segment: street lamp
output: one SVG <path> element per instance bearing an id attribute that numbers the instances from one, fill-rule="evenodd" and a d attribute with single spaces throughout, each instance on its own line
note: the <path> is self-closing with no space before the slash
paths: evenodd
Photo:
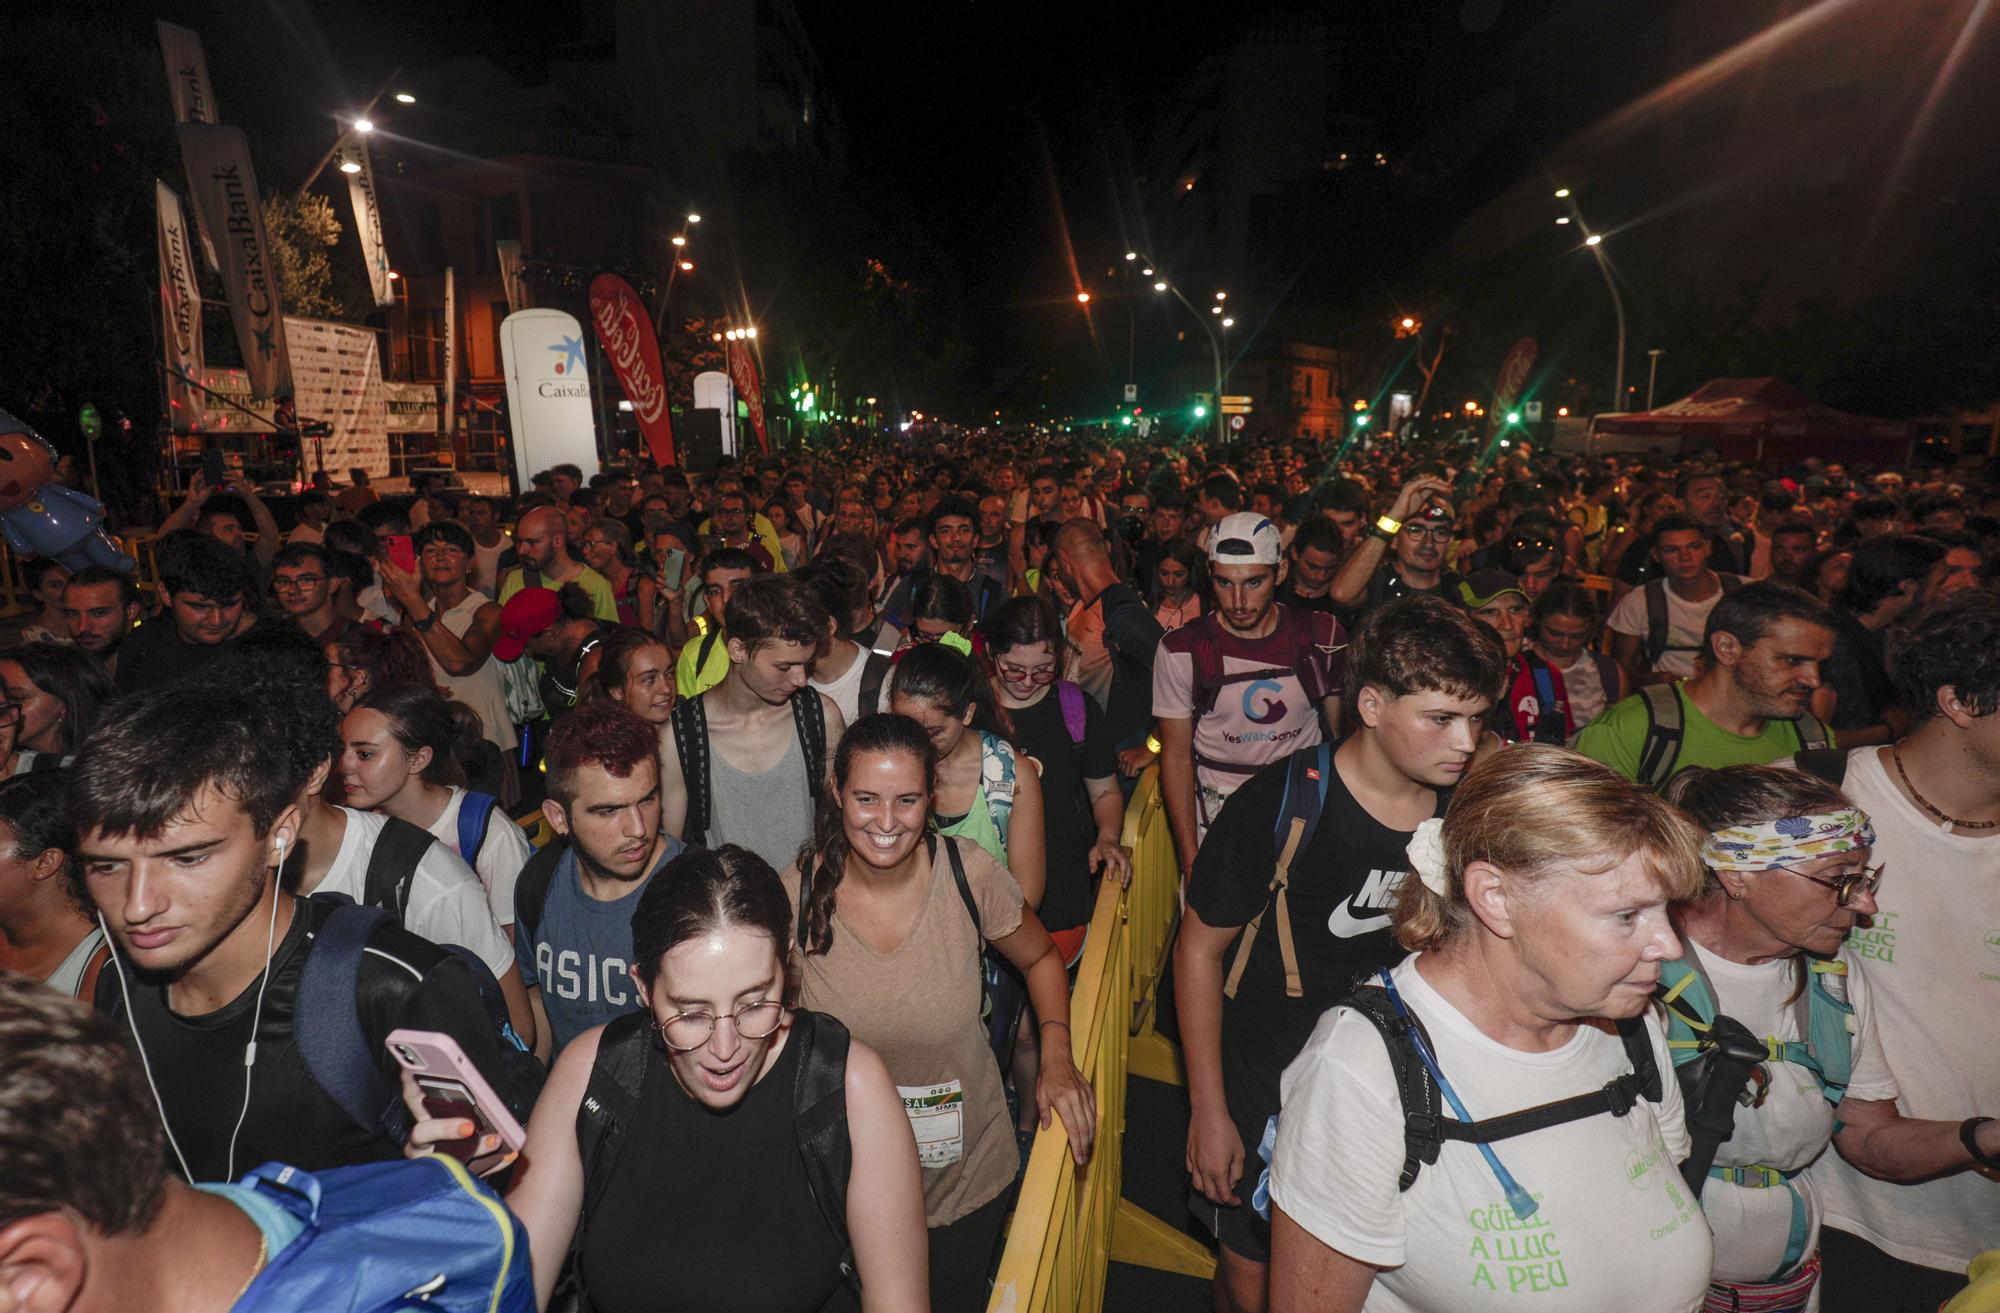
<path id="1" fill-rule="evenodd" d="M 372 121 L 364 117 L 356 120 L 353 126 L 356 132 L 364 134 L 373 133 L 375 126 Z"/>
<path id="2" fill-rule="evenodd" d="M 345 160 L 337 167 L 341 173 L 351 175 L 361 173 L 361 164 L 352 160 Z"/>
<path id="3" fill-rule="evenodd" d="M 1086 291 L 1080 291 L 1076 293 L 1075 298 L 1079 304 L 1088 304 L 1091 299 L 1091 294 Z"/>
<path id="4" fill-rule="evenodd" d="M 690 212 L 686 217 L 688 224 L 699 224 L 702 220 L 702 216 L 698 213 L 694 212 Z"/>
<path id="5" fill-rule="evenodd" d="M 1568 187 L 1556 189 L 1555 198 L 1565 203 L 1569 219 L 1585 233 L 1584 244 L 1595 257 L 1612 300 L 1616 322 L 1616 346 L 1617 354 L 1614 373 L 1614 407 L 1622 409 L 1625 404 L 1625 367 L 1627 328 L 1622 298 L 1607 259 L 1601 249 L 1603 235 L 1590 231 Z"/>
<path id="6" fill-rule="evenodd" d="M 677 248 L 685 247 L 687 243 L 687 239 L 684 235 L 676 234 L 670 238 L 670 243 Z"/>
<path id="7" fill-rule="evenodd" d="M 1216 435 L 1218 442 L 1224 439 L 1224 421 L 1220 412 L 1219 399 L 1223 392 L 1224 377 L 1223 348 L 1214 328 L 1205 320 L 1201 320 L 1195 306 L 1179 290 L 1163 277 L 1153 283 L 1155 292 L 1170 292 L 1202 326 L 1211 346 L 1216 394 L 1218 401 L 1216 420 Z M 1214 308 L 1214 313 L 1219 317 L 1221 308 L 1220 303 L 1227 295 L 1219 291 L 1216 295 L 1218 304 Z M 1204 417 L 1205 411 L 1197 410 L 1197 418 Z M 1155 264 L 1149 257 L 1148 264 Z"/>
<path id="8" fill-rule="evenodd" d="M 1649 366 L 1646 406 L 1647 411 L 1653 410 L 1658 360 L 1665 353 L 1663 349 L 1655 347 L 1648 350 Z"/>
<path id="9" fill-rule="evenodd" d="M 1138 258 L 1137 252 L 1133 251 L 1129 251 L 1124 254 L 1124 259 L 1128 262 L 1136 261 Z"/>
<path id="10" fill-rule="evenodd" d="M 406 92 L 399 92 L 394 95 L 394 99 L 399 103 L 406 105 L 411 105 L 416 103 L 416 98 L 413 94 Z"/>

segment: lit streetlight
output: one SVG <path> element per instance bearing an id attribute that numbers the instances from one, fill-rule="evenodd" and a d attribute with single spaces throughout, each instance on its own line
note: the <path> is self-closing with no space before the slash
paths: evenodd
<path id="1" fill-rule="evenodd" d="M 1137 253 L 1133 251 L 1129 251 L 1124 254 L 1124 259 L 1129 262 L 1137 261 L 1138 257 Z"/>
<path id="2" fill-rule="evenodd" d="M 1086 291 L 1078 291 L 1075 298 L 1079 304 L 1088 304 L 1091 299 L 1091 294 Z"/>
<path id="3" fill-rule="evenodd" d="M 394 95 L 394 99 L 399 103 L 406 105 L 412 105 L 416 103 L 416 98 L 413 94 L 406 92 L 399 92 Z"/>
<path id="4" fill-rule="evenodd" d="M 338 168 L 341 173 L 351 175 L 361 173 L 361 164 L 352 160 L 345 160 L 339 164 Z"/>
<path id="5" fill-rule="evenodd" d="M 699 224 L 702 220 L 702 216 L 698 213 L 690 212 L 686 217 L 688 224 Z"/>
<path id="6" fill-rule="evenodd" d="M 687 239 L 684 235 L 676 234 L 670 238 L 671 244 L 677 248 L 684 247 L 687 243 Z"/>
<path id="7" fill-rule="evenodd" d="M 1626 318 L 1622 298 L 1608 261 L 1601 248 L 1603 235 L 1590 231 L 1569 187 L 1561 187 L 1555 193 L 1555 197 L 1565 203 L 1568 220 L 1585 233 L 1584 244 L 1595 257 L 1613 304 L 1616 323 L 1616 357 L 1614 373 L 1614 406 L 1621 408 L 1625 405 L 1625 365 L 1627 334 Z"/>
<path id="8" fill-rule="evenodd" d="M 1154 282 L 1153 287 L 1156 292 L 1163 292 L 1167 291 L 1169 287 L 1168 283 L 1163 280 L 1159 280 Z"/>
<path id="9" fill-rule="evenodd" d="M 692 272 L 695 267 L 694 262 L 683 258 L 678 265 L 679 269 L 683 272 Z"/>
<path id="10" fill-rule="evenodd" d="M 1602 241 L 1602 235 L 1593 233 L 1585 238 L 1585 245 L 1591 247 L 1595 247 L 1600 245 Z"/>
<path id="11" fill-rule="evenodd" d="M 1178 289 L 1163 277 L 1153 283 L 1154 291 L 1171 293 L 1202 326 L 1209 340 L 1211 348 L 1216 396 L 1220 397 L 1224 391 L 1223 345 L 1216 332 L 1207 321 L 1200 319 L 1197 309 Z M 1216 435 L 1218 442 L 1224 439 L 1224 421 L 1218 404 L 1216 419 Z M 1217 292 L 1218 304 L 1211 309 L 1218 318 L 1221 311 L 1220 302 L 1227 293 Z M 1205 408 L 1197 407 L 1196 418 L 1203 418 L 1206 414 Z"/>
<path id="12" fill-rule="evenodd" d="M 1568 199 L 1571 195 L 1571 189 L 1564 187 L 1555 191 L 1554 196 L 1558 199 Z"/>
<path id="13" fill-rule="evenodd" d="M 1225 316 L 1222 320 L 1222 326 L 1226 329 L 1234 326 L 1235 321 L 1233 317 Z"/>
<path id="14" fill-rule="evenodd" d="M 364 134 L 372 133 L 376 127 L 372 121 L 364 117 L 356 120 L 353 126 L 356 132 Z"/>

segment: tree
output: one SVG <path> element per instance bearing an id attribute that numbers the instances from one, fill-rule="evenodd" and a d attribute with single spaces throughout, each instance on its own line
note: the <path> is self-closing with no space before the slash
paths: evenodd
<path id="1" fill-rule="evenodd" d="M 300 317 L 345 321 L 360 319 L 360 313 L 342 288 L 337 288 L 332 257 L 343 232 L 330 201 L 317 194 L 271 193 L 263 201 L 264 219 L 286 314 Z"/>

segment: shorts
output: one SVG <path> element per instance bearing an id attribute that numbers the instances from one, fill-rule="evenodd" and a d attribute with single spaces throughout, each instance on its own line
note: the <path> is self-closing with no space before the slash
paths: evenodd
<path id="1" fill-rule="evenodd" d="M 1218 1205 L 1196 1191 L 1189 1190 L 1188 1209 L 1220 1244 L 1242 1258 L 1266 1265 L 1270 1260 L 1271 1228 L 1269 1220 L 1259 1215 L 1249 1202 L 1266 1165 L 1255 1149 L 1256 1141 L 1243 1136 L 1239 1126 L 1238 1132 L 1246 1147 L 1243 1176 L 1234 1186 L 1233 1193 L 1241 1202 L 1236 1205 Z"/>

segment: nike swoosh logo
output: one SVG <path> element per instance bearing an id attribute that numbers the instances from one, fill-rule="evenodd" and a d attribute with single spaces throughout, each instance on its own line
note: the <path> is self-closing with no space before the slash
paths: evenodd
<path id="1" fill-rule="evenodd" d="M 1390 917 L 1387 911 L 1364 917 L 1357 917 L 1350 909 L 1349 903 L 1344 902 L 1331 911 L 1328 920 L 1328 931 L 1337 937 L 1348 938 L 1387 929 Z"/>

